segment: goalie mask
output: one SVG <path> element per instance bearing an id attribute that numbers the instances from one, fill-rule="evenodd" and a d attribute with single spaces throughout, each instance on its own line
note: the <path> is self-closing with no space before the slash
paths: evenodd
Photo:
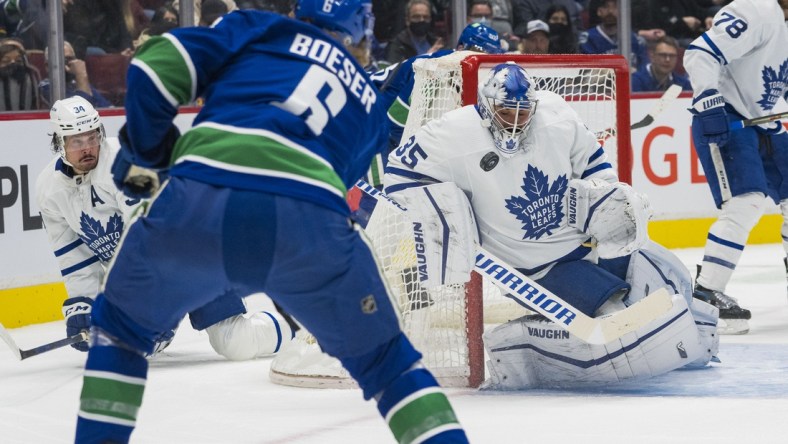
<path id="1" fill-rule="evenodd" d="M 50 120 L 53 129 L 52 150 L 59 154 L 65 163 L 70 166 L 74 166 L 67 160 L 66 153 L 66 138 L 70 136 L 84 134 L 98 129 L 99 143 L 103 142 L 105 135 L 103 124 L 101 123 L 99 114 L 91 104 L 85 99 L 78 96 L 68 98 L 56 101 L 50 111 Z"/>
<path id="2" fill-rule="evenodd" d="M 535 99 L 534 84 L 524 69 L 512 62 L 498 65 L 491 69 L 486 79 L 480 84 L 478 94 L 478 107 L 482 120 L 482 125 L 488 128 L 492 135 L 495 146 L 504 157 L 510 158 L 519 150 L 524 149 L 524 143 L 528 129 L 536 110 L 537 100 Z"/>
<path id="3" fill-rule="evenodd" d="M 358 46 L 365 38 L 369 39 L 372 34 L 374 23 L 374 17 L 372 13 L 372 5 L 370 0 L 299 0 L 296 7 L 295 14 L 296 18 L 313 24 L 318 27 L 330 32 L 347 46 Z"/>

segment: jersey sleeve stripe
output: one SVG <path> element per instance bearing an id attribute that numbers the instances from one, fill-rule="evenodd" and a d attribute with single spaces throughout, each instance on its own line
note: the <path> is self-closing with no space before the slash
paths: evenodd
<path id="1" fill-rule="evenodd" d="M 191 62 L 188 55 L 181 45 L 176 46 L 171 39 L 163 37 L 152 37 L 138 52 L 132 62 L 133 65 L 137 66 L 145 72 L 161 93 L 173 106 L 189 103 L 192 99 L 194 88 L 194 66 L 189 66 Z"/>
<path id="2" fill-rule="evenodd" d="M 93 256 L 85 260 L 70 267 L 61 270 L 61 275 L 65 277 L 70 274 L 85 268 L 99 261 L 99 259 L 97 256 Z"/>
<path id="3" fill-rule="evenodd" d="M 588 162 L 589 164 L 593 162 L 603 155 L 605 154 L 604 149 L 600 146 L 602 145 L 598 145 L 598 148 L 596 152 L 589 158 Z"/>
<path id="4" fill-rule="evenodd" d="M 83 244 L 82 240 L 78 238 L 78 239 L 71 243 L 59 249 L 54 251 L 55 257 L 59 257 L 69 252 Z"/>
<path id="5" fill-rule="evenodd" d="M 708 44 L 710 49 L 722 60 L 722 64 L 726 65 L 728 62 L 724 55 L 721 51 L 708 35 L 706 32 L 702 36 L 703 40 Z"/>
<path id="6" fill-rule="evenodd" d="M 715 59 L 718 63 L 722 65 L 723 61 L 715 54 L 709 50 L 705 48 L 695 45 L 690 45 L 687 49 L 688 51 L 693 50 L 698 50 L 704 52 L 708 54 Z"/>
<path id="7" fill-rule="evenodd" d="M 612 169 L 612 165 L 607 162 L 605 162 L 593 167 L 585 170 L 582 175 L 580 179 L 584 179 L 596 173 L 605 169 Z"/>
<path id="8" fill-rule="evenodd" d="M 405 126 L 410 109 L 410 107 L 405 103 L 404 103 L 398 96 L 394 102 L 388 110 L 388 116 L 392 123 L 401 127 Z"/>
<path id="9" fill-rule="evenodd" d="M 196 70 L 193 62 L 188 52 L 177 38 L 171 34 L 164 34 L 163 36 L 168 39 L 179 52 L 185 65 L 189 73 L 189 77 L 191 81 L 191 88 L 189 98 L 186 103 L 196 99 L 197 79 Z"/>

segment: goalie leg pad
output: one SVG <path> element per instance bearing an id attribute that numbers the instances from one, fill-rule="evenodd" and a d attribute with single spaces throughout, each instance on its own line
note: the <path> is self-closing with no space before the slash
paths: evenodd
<path id="1" fill-rule="evenodd" d="M 454 183 L 446 182 L 404 190 L 399 194 L 408 210 L 407 214 L 412 221 L 420 279 L 423 285 L 428 288 L 444 285 L 464 283 L 468 280 L 474 264 L 476 246 L 479 242 L 477 229 L 472 209 L 467 197 Z"/>
<path id="2" fill-rule="evenodd" d="M 498 327 L 484 334 L 484 344 L 490 358 L 488 365 L 491 376 L 484 386 L 491 389 L 514 390 L 533 388 L 574 387 L 646 378 L 662 374 L 685 365 L 700 358 L 704 352 L 696 325 L 683 296 L 673 295 L 673 309 L 663 317 L 650 323 L 637 331 L 605 345 L 594 345 L 583 342 L 549 321 L 531 316 L 526 316 Z"/>
<path id="3" fill-rule="evenodd" d="M 684 264 L 671 251 L 656 243 L 649 240 L 642 248 L 632 255 L 625 280 L 631 285 L 631 290 L 625 301 L 629 305 L 633 304 L 660 288 L 664 288 L 671 293 L 676 293 L 685 297 L 687 304 L 691 304 L 693 291 L 691 274 Z"/>
<path id="4" fill-rule="evenodd" d="M 214 324 L 206 329 L 211 345 L 217 353 L 230 360 L 238 361 L 270 356 L 278 352 L 284 343 L 293 338 L 293 332 L 288 324 L 279 314 L 264 311 L 247 315 L 236 315 Z"/>
<path id="5" fill-rule="evenodd" d="M 586 260 L 574 260 L 555 264 L 547 274 L 536 282 L 563 299 L 588 316 L 593 316 L 597 309 L 615 294 L 625 291 L 629 288 L 628 284 L 601 267 Z"/>

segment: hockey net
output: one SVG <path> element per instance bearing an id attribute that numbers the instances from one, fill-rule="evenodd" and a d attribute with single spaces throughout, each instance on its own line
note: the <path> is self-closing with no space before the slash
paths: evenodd
<path id="1" fill-rule="evenodd" d="M 502 295 L 494 285 L 483 280 L 475 272 L 467 284 L 425 289 L 420 285 L 411 222 L 400 209 L 380 201 L 373 211 L 365 231 L 371 241 L 392 291 L 395 305 L 399 307 L 402 329 L 424 356 L 423 362 L 445 387 L 478 387 L 484 379 L 484 354 L 482 335 L 485 326 L 503 323 L 527 314 L 526 310 Z M 611 162 L 617 166 L 621 180 L 629 181 L 629 73 L 624 57 L 571 55 L 553 56 L 515 55 L 482 55 L 466 52 L 457 52 L 440 58 L 421 59 L 414 63 L 415 79 L 410 111 L 402 140 L 406 140 L 424 124 L 466 104 L 476 103 L 478 81 L 484 79 L 490 68 L 500 63 L 512 61 L 525 67 L 540 89 L 548 89 L 561 95 L 573 107 L 602 144 Z M 310 375 L 302 370 L 294 369 L 302 378 L 313 380 L 320 372 Z"/>

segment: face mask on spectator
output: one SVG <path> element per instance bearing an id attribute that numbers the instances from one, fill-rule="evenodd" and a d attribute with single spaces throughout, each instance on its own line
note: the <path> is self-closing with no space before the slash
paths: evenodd
<path id="1" fill-rule="evenodd" d="M 426 36 L 429 30 L 430 23 L 426 21 L 419 22 L 411 22 L 409 25 L 410 32 L 417 37 L 421 37 Z"/>
<path id="2" fill-rule="evenodd" d="M 569 32 L 570 28 L 568 24 L 558 23 L 551 23 L 549 24 L 550 34 L 553 35 L 560 35 L 565 34 Z"/>
<path id="3" fill-rule="evenodd" d="M 5 79 L 12 78 L 20 82 L 24 79 L 26 73 L 26 69 L 24 65 L 20 62 L 15 62 L 0 68 L 0 78 Z"/>
<path id="4" fill-rule="evenodd" d="M 471 18 L 471 21 L 474 23 L 478 23 L 483 24 L 489 26 L 489 21 L 487 17 L 481 16 L 483 17 L 475 17 Z"/>

